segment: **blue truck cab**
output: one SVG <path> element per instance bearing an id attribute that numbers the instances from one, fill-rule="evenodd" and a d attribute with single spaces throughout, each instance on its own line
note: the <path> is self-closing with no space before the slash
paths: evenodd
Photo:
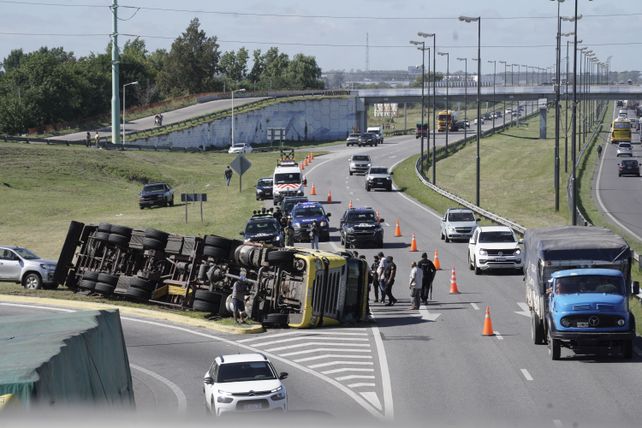
<path id="1" fill-rule="evenodd" d="M 320 231 L 319 236 L 319 241 L 329 241 L 330 228 L 329 223 L 329 218 L 332 213 L 326 213 L 322 205 L 318 202 L 300 202 L 293 207 L 290 213 L 291 222 L 295 232 L 295 242 L 307 241 L 310 239 L 309 232 L 315 220 L 319 226 Z"/>
<path id="2" fill-rule="evenodd" d="M 560 270 L 552 274 L 547 291 L 548 297 L 548 309 L 546 319 L 546 326 L 548 346 L 553 360 L 559 360 L 562 346 L 572 349 L 577 353 L 595 352 L 601 349 L 620 349 L 625 358 L 632 358 L 632 346 L 635 335 L 635 320 L 628 307 L 628 293 L 623 273 L 618 269 L 585 268 L 579 269 Z"/>

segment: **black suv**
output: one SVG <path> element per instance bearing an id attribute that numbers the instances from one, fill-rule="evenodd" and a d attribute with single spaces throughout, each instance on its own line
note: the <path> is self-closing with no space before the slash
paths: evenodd
<path id="1" fill-rule="evenodd" d="M 378 219 L 374 208 L 352 208 L 345 211 L 340 221 L 340 236 L 341 244 L 348 248 L 355 248 L 370 244 L 377 248 L 383 248 L 383 238 L 384 232 L 380 223 L 384 222 L 384 219 Z"/>
<path id="2" fill-rule="evenodd" d="M 156 205 L 159 206 L 174 206 L 174 192 L 172 188 L 165 183 L 152 183 L 145 185 L 139 195 L 139 203 L 140 209 Z"/>
<path id="3" fill-rule="evenodd" d="M 260 178 L 257 183 L 256 188 L 256 200 L 260 200 L 271 199 L 273 198 L 273 178 Z"/>
<path id="4" fill-rule="evenodd" d="M 359 146 L 367 146 L 374 147 L 378 146 L 379 138 L 376 134 L 372 133 L 363 133 L 361 136 L 360 143 L 359 141 Z"/>
<path id="5" fill-rule="evenodd" d="M 239 232 L 246 242 L 259 242 L 269 244 L 280 247 L 284 246 L 284 232 L 278 220 L 269 212 L 264 213 L 258 212 L 254 212 L 254 214 L 247 222 L 244 232 Z"/>

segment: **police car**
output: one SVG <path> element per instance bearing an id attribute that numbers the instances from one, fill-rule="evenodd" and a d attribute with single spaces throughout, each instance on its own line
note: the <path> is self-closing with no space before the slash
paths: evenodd
<path id="1" fill-rule="evenodd" d="M 280 247 L 284 246 L 284 232 L 278 220 L 274 217 L 270 211 L 255 211 L 247 223 L 244 231 L 239 233 L 241 234 L 246 242 L 259 242 L 269 244 Z"/>
<path id="2" fill-rule="evenodd" d="M 322 205 L 317 202 L 303 202 L 295 205 L 290 213 L 291 222 L 295 232 L 295 241 L 306 241 L 310 239 L 309 232 L 315 220 L 319 226 L 320 233 L 319 238 L 320 241 L 329 241 L 329 221 L 330 213 L 326 213 Z"/>

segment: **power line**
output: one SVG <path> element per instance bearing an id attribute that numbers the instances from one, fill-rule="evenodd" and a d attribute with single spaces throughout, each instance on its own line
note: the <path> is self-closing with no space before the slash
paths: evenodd
<path id="1" fill-rule="evenodd" d="M 82 4 L 58 3 L 45 2 L 31 1 L 26 1 L 4 0 L 0 0 L 0 3 L 6 4 L 10 4 L 26 6 L 40 6 L 63 7 L 73 7 L 96 8 L 109 8 L 108 5 Z"/>

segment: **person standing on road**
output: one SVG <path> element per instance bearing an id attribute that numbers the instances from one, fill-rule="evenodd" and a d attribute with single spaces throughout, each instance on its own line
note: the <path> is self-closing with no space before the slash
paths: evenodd
<path id="1" fill-rule="evenodd" d="M 291 221 L 288 221 L 286 226 L 285 229 L 285 245 L 288 246 L 293 246 L 294 244 L 294 240 L 295 232 L 292 225 Z"/>
<path id="2" fill-rule="evenodd" d="M 310 231 L 310 235 L 311 247 L 313 249 L 319 250 L 319 234 L 320 232 L 319 227 L 317 221 L 313 221 Z"/>
<path id="3" fill-rule="evenodd" d="M 422 285 L 423 271 L 418 267 L 417 262 L 412 262 L 411 269 L 409 277 L 409 285 L 412 303 L 411 310 L 415 310 L 419 309 L 420 305 L 420 298 L 422 289 Z"/>
<path id="4" fill-rule="evenodd" d="M 229 187 L 233 174 L 233 172 L 230 166 L 228 165 L 225 170 L 224 173 L 225 180 L 226 182 L 226 186 Z"/>
<path id="5" fill-rule="evenodd" d="M 245 312 L 245 296 L 249 293 L 251 285 L 247 280 L 245 276 L 241 275 L 238 280 L 234 283 L 232 291 L 233 316 L 236 323 L 245 323 L 247 316 Z"/>
<path id="6" fill-rule="evenodd" d="M 281 224 L 283 216 L 283 214 L 280 207 L 278 205 L 273 213 L 273 217 Z"/>
<path id="7" fill-rule="evenodd" d="M 422 271 L 421 294 L 421 301 L 423 304 L 427 304 L 428 300 L 432 300 L 432 284 L 437 270 L 435 266 L 432 261 L 428 258 L 426 252 L 422 253 L 420 261 L 417 263 L 417 267 Z"/>
<path id="8" fill-rule="evenodd" d="M 377 273 L 381 295 L 381 303 L 385 303 L 386 291 L 385 292 L 384 272 L 387 265 L 387 260 L 383 252 L 380 251 L 378 254 L 379 260 L 379 264 L 377 268 Z"/>
<path id="9" fill-rule="evenodd" d="M 384 277 L 385 289 L 385 293 L 389 300 L 386 306 L 390 306 L 396 304 L 397 300 L 392 294 L 392 288 L 394 284 L 396 273 L 397 268 L 392 256 L 386 256 L 387 265 L 385 268 L 383 273 Z"/>
<path id="10" fill-rule="evenodd" d="M 379 256 L 375 254 L 374 258 L 374 262 L 372 264 L 370 269 L 372 278 L 371 285 L 374 291 L 374 295 L 375 297 L 374 301 L 375 303 L 379 302 L 379 277 L 377 272 L 379 265 Z M 383 294 L 381 292 L 382 296 L 383 298 Z"/>

